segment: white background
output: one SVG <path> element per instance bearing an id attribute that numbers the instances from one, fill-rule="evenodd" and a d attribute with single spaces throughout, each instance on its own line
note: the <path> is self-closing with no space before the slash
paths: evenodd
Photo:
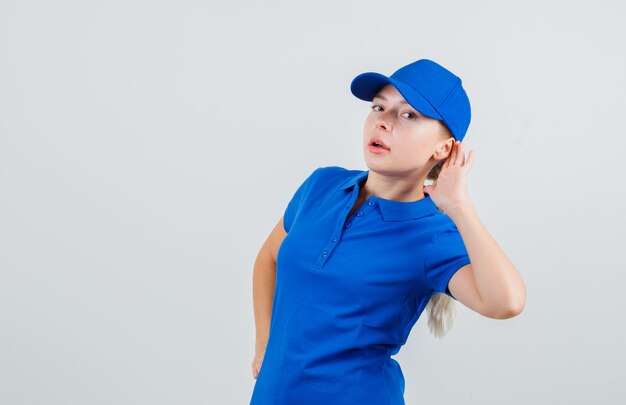
<path id="1" fill-rule="evenodd" d="M 348 88 L 353 77 L 368 70 L 388 74 L 418 58 L 434 59 L 461 77 L 472 104 L 472 121 L 464 144 L 477 152 L 467 185 L 482 220 L 524 277 L 528 294 L 524 313 L 509 320 L 487 319 L 459 304 L 455 326 L 444 340 L 436 340 L 427 330 L 424 313 L 397 357 L 405 374 L 407 404 L 614 404 L 626 402 L 624 332 L 624 123 L 626 103 L 626 48 L 623 4 L 618 1 L 471 1 L 119 1 L 0 1 L 0 404 L 246 404 L 253 389 L 254 322 L 252 300 L 252 272 L 255 256 L 298 186 L 316 167 L 334 165 L 363 170 L 362 126 L 370 104 L 353 97 Z"/>

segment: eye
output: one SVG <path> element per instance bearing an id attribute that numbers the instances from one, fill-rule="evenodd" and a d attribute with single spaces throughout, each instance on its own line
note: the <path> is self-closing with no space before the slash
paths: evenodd
<path id="1" fill-rule="evenodd" d="M 419 117 L 416 113 L 412 112 L 408 111 L 410 112 L 406 112 L 402 114 L 409 114 L 409 116 L 405 118 L 411 119 L 415 119 Z M 372 110 L 378 112 L 382 111 L 382 106 L 375 104 L 376 105 L 372 105 L 371 108 Z"/>

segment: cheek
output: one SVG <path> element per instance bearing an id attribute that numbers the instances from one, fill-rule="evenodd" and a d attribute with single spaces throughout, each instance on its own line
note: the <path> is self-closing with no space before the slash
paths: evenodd
<path id="1" fill-rule="evenodd" d="M 432 145 L 428 142 L 423 139 L 416 137 L 406 141 L 402 142 L 398 145 L 400 150 L 399 153 L 402 157 L 414 161 L 424 161 L 428 159 L 432 153 L 431 154 Z"/>
<path id="2" fill-rule="evenodd" d="M 363 126 L 363 140 L 368 139 L 373 135 L 372 131 L 374 127 L 374 121 L 370 114 L 366 119 Z"/>

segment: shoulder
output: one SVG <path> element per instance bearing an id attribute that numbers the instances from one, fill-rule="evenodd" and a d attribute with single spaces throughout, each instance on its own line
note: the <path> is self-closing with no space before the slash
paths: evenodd
<path id="1" fill-rule="evenodd" d="M 297 189 L 294 197 L 298 197 L 300 198 L 293 198 L 302 200 L 305 197 L 313 193 L 318 193 L 327 191 L 335 185 L 339 183 L 349 171 L 344 168 L 337 166 L 321 166 L 310 172 L 308 174 L 304 180 L 300 180 L 300 184 Z"/>
<path id="2" fill-rule="evenodd" d="M 356 170 L 349 170 L 345 168 L 338 166 L 320 166 L 313 171 L 309 176 L 307 180 L 311 185 L 316 184 L 323 184 L 329 186 L 336 185 L 349 178 L 360 171 Z"/>
<path id="3" fill-rule="evenodd" d="M 437 207 L 434 214 L 427 217 L 428 225 L 427 227 L 429 231 L 434 238 L 444 233 L 454 232 L 458 232 L 458 228 L 454 222 L 449 216 L 448 214 L 442 211 Z"/>
<path id="4" fill-rule="evenodd" d="M 458 229 L 456 225 L 448 215 L 440 211 L 436 216 L 437 220 L 436 233 L 435 237 L 438 237 L 444 234 L 453 233 L 459 233 Z"/>
<path id="5" fill-rule="evenodd" d="M 313 172 L 316 176 L 326 178 L 324 179 L 340 178 L 344 178 L 352 172 L 356 172 L 357 171 L 347 169 L 339 166 L 322 166 L 318 168 Z"/>
<path id="6" fill-rule="evenodd" d="M 456 225 L 448 215 L 440 211 L 424 219 L 426 221 L 420 229 L 427 234 L 428 243 L 424 246 L 424 250 L 430 254 L 434 251 L 441 249 L 444 249 L 451 244 L 458 244 L 458 242 L 462 240 L 460 233 Z"/>
<path id="7" fill-rule="evenodd" d="M 445 214 L 436 215 L 437 219 L 437 224 L 433 227 L 433 231 L 431 235 L 431 244 L 428 250 L 428 256 L 435 256 L 440 255 L 445 256 L 448 252 L 461 251 L 465 252 L 466 248 L 461 235 L 455 223 Z"/>

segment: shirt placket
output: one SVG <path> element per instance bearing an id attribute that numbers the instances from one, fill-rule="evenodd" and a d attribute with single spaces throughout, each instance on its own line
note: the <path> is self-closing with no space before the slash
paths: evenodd
<path id="1" fill-rule="evenodd" d="M 346 221 L 345 217 L 354 204 L 354 200 L 346 206 L 346 208 L 342 211 L 337 223 L 330 235 L 327 242 L 321 250 L 314 266 L 321 269 L 327 262 L 338 245 L 341 239 L 345 233 L 350 232 L 352 228 L 364 219 L 364 216 L 369 214 L 374 210 L 377 203 L 371 195 Z"/>

